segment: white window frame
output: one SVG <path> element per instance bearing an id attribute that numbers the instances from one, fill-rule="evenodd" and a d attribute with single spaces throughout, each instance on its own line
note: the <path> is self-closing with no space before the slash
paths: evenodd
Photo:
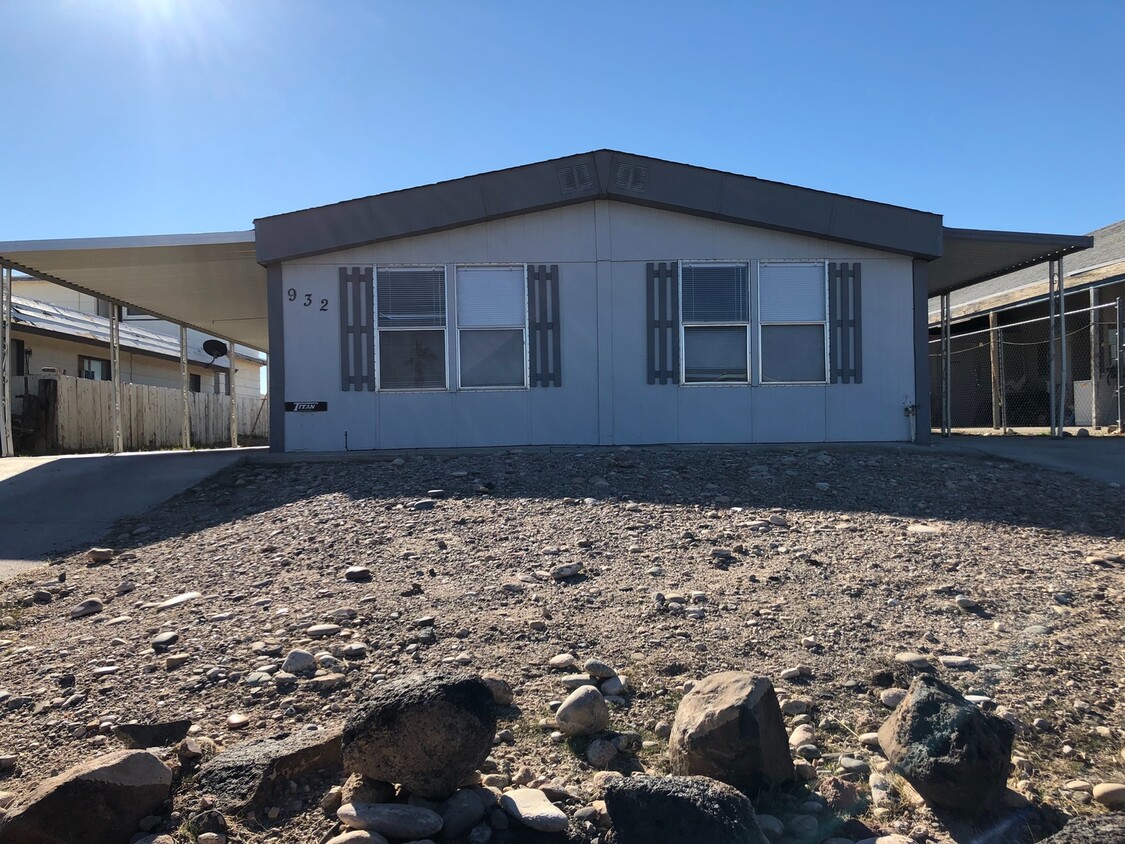
<path id="1" fill-rule="evenodd" d="M 450 368 L 449 364 L 450 296 L 449 274 L 446 264 L 374 264 L 372 277 L 373 329 L 376 333 L 375 340 L 375 360 L 376 391 L 391 393 L 425 393 L 448 392 L 450 388 Z M 378 275 L 381 270 L 396 270 L 441 271 L 445 282 L 444 323 L 441 327 L 433 326 L 417 326 L 383 327 L 379 325 L 379 296 Z M 406 331 L 441 331 L 443 335 L 443 357 L 444 385 L 432 387 L 402 387 L 384 388 L 381 377 L 382 339 L 383 332 L 404 332 Z"/>
<path id="2" fill-rule="evenodd" d="M 457 289 L 454 294 L 454 301 L 458 300 L 460 294 L 458 272 L 462 269 L 470 270 L 480 268 L 505 269 L 522 269 L 523 315 L 523 385 L 469 386 L 462 386 L 461 351 L 461 331 L 515 330 L 515 325 L 461 327 L 458 313 L 454 313 L 456 324 L 456 356 L 458 391 L 475 392 L 529 390 L 529 333 L 527 275 L 527 264 L 505 263 L 476 263 L 454 265 L 454 284 Z M 447 326 L 449 321 L 447 314 Z"/>
<path id="3" fill-rule="evenodd" d="M 823 321 L 762 321 L 759 308 L 754 310 L 757 340 L 757 385 L 765 387 L 804 385 L 816 386 L 829 384 L 831 378 L 829 354 L 830 350 L 830 312 L 829 307 L 828 260 L 816 259 L 761 259 L 756 262 L 756 270 L 752 284 L 754 291 L 753 302 L 761 303 L 761 271 L 763 266 L 786 264 L 818 264 L 822 266 L 823 276 L 824 312 L 825 317 Z M 824 365 L 824 379 L 817 381 L 764 381 L 762 369 L 762 335 L 764 326 L 786 325 L 799 326 L 819 325 L 823 327 L 824 345 L 823 353 Z"/>
<path id="4" fill-rule="evenodd" d="M 750 386 L 753 372 L 751 364 L 751 338 L 754 319 L 753 288 L 750 262 L 745 260 L 709 259 L 678 261 L 678 290 L 679 312 L 677 316 L 679 324 L 679 386 L 684 387 L 735 387 Z M 747 318 L 746 322 L 696 322 L 686 323 L 683 317 L 684 305 L 683 274 L 684 267 L 703 265 L 742 267 L 746 272 Z M 696 381 L 688 382 L 686 378 L 686 358 L 685 333 L 686 328 L 746 328 L 746 381 Z"/>

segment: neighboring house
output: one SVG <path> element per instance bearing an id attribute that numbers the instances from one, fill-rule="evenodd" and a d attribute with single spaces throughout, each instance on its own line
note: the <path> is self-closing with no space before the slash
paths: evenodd
<path id="1" fill-rule="evenodd" d="M 110 381 L 110 319 L 104 317 L 18 296 L 13 296 L 11 374 L 15 376 L 53 374 Z M 120 329 L 121 382 L 181 389 L 179 340 L 130 322 L 122 322 Z M 214 361 L 200 346 L 188 343 L 189 389 L 194 392 L 228 394 L 228 360 L 224 357 Z M 254 354 L 236 356 L 236 393 L 245 396 L 260 395 L 260 370 L 264 362 Z"/>
<path id="2" fill-rule="evenodd" d="M 108 380 L 109 303 L 90 295 L 35 278 L 15 276 L 12 285 L 14 297 L 57 306 L 76 329 L 86 335 L 93 335 L 104 346 L 98 353 L 86 356 L 103 363 L 81 370 L 72 359 L 74 349 L 67 347 L 58 361 L 46 361 L 50 347 L 40 342 L 44 354 L 31 361 L 31 374 L 40 374 L 42 367 L 55 367 L 61 374 L 80 375 Z M 179 326 L 138 311 L 123 308 L 121 327 L 122 357 L 122 380 L 126 382 L 179 388 Z M 223 357 L 214 362 L 202 349 L 203 343 L 214 336 L 189 328 L 187 334 L 191 390 L 198 392 L 227 394 L 227 359 Z M 262 395 L 261 369 L 266 362 L 260 352 L 236 344 L 236 393 L 243 396 Z M 127 360 L 126 346 L 148 356 L 145 361 Z M 174 357 L 176 366 L 170 370 L 165 363 L 169 354 Z M 63 332 L 71 330 L 63 324 Z"/>
<path id="3" fill-rule="evenodd" d="M 952 425 L 961 427 L 1042 427 L 1047 425 L 1051 371 L 1047 266 L 1041 265 L 1007 274 L 951 293 L 952 347 L 950 366 Z M 1062 388 L 1066 425 L 1099 427 L 1118 423 L 1117 395 L 1120 382 L 1118 367 L 1117 300 L 1125 295 L 1125 220 L 1091 232 L 1094 246 L 1063 260 L 1066 313 L 1067 378 Z M 940 408 L 940 359 L 936 340 L 931 346 L 933 408 Z M 932 337 L 938 337 L 940 318 L 938 300 L 931 299 L 929 315 Z"/>
<path id="4" fill-rule="evenodd" d="M 256 220 L 257 261 L 267 269 L 270 344 L 271 448 L 289 451 L 574 444 L 908 441 L 915 435 L 914 414 L 922 405 L 920 439 L 929 438 L 926 298 L 985 271 L 946 261 L 943 277 L 926 276 L 952 238 L 989 234 L 1001 251 L 1012 247 L 1029 259 L 1046 260 L 1044 249 L 1013 233 L 979 233 L 943 229 L 941 216 L 697 167 L 605 150 Z M 1086 239 L 1059 237 L 1052 250 L 1084 249 Z"/>

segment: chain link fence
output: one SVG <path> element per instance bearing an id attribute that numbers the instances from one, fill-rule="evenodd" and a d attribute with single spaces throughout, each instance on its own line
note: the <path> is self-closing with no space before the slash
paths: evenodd
<path id="1" fill-rule="evenodd" d="M 1101 428 L 1120 427 L 1119 390 L 1122 352 L 1116 301 L 1066 313 L 1066 379 L 1061 381 L 1062 344 L 1056 336 L 1055 375 L 1052 379 L 1050 320 L 1047 316 L 955 335 L 950 338 L 949 371 L 950 426 L 956 429 L 1046 429 L 1051 425 L 1051 383 L 1056 383 L 1056 401 L 1062 402 L 1065 427 Z M 931 339 L 929 350 L 931 381 L 931 426 L 938 429 L 942 428 L 942 349 L 940 337 Z"/>

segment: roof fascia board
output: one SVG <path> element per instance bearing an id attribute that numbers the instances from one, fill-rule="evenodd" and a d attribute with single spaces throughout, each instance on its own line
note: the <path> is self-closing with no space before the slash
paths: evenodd
<path id="1" fill-rule="evenodd" d="M 939 215 L 704 168 L 608 150 L 592 152 L 255 220 L 257 259 L 264 266 L 288 260 L 325 254 L 365 245 L 436 232 L 597 199 L 616 200 L 740 224 L 795 233 L 929 259 L 941 256 L 942 227 Z M 644 189 L 618 183 L 618 169 L 625 164 L 646 169 Z M 569 167 L 585 167 L 590 179 L 564 193 L 559 170 Z"/>

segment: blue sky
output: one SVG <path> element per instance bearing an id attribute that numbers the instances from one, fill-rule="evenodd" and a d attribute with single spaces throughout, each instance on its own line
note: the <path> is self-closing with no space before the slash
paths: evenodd
<path id="1" fill-rule="evenodd" d="M 1120 58 L 1125 6 L 1120 0 L 883 2 L 470 2 L 466 0 L 0 0 L 0 115 L 0 240 L 250 229 L 253 218 L 603 147 L 609 147 L 942 213 L 952 226 L 1082 233 L 1125 218 L 1125 62 Z"/>

